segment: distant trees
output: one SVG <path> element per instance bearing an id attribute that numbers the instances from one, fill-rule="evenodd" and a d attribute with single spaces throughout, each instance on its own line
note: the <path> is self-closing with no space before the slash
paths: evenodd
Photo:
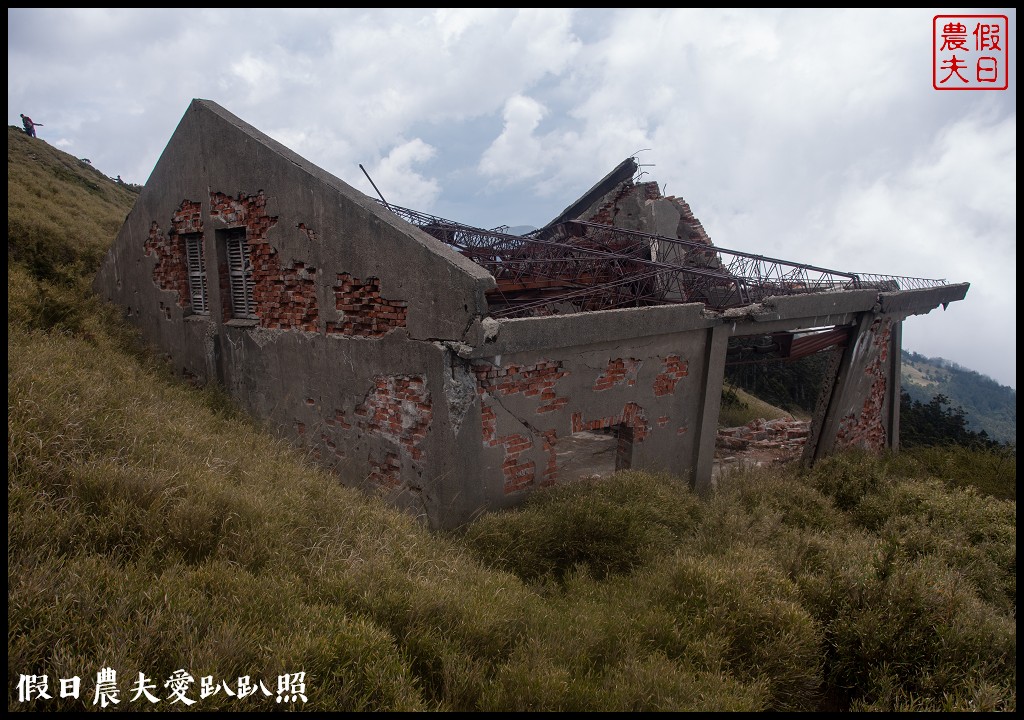
<path id="1" fill-rule="evenodd" d="M 965 411 L 960 406 L 952 407 L 948 398 L 941 393 L 936 395 L 926 403 L 913 399 L 904 390 L 901 394 L 900 415 L 900 445 L 904 448 L 948 445 L 957 445 L 980 449 L 992 449 L 1000 447 L 1000 443 L 990 438 L 984 430 L 976 432 L 969 429 Z"/>
<path id="2" fill-rule="evenodd" d="M 904 367 L 911 366 L 921 373 L 928 385 L 917 384 L 905 376 L 902 389 L 910 394 L 911 399 L 926 404 L 937 394 L 941 394 L 947 399 L 950 406 L 963 408 L 967 421 L 967 427 L 975 431 L 986 431 L 989 438 L 1005 443 L 1016 444 L 1016 392 L 1013 388 L 1002 385 L 991 378 L 942 358 L 929 358 L 914 352 L 903 350 Z"/>
<path id="3" fill-rule="evenodd" d="M 818 353 L 793 361 L 772 360 L 755 363 L 727 365 L 725 371 L 726 380 L 765 401 L 790 412 L 797 411 L 814 412 L 828 363 L 828 353 Z"/>

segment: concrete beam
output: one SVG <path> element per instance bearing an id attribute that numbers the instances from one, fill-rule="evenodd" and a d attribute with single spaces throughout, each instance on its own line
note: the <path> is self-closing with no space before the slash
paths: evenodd
<path id="1" fill-rule="evenodd" d="M 904 315 L 925 314 L 942 305 L 964 299 L 970 286 L 969 282 L 932 288 L 880 293 L 879 300 L 882 312 L 888 314 L 900 314 Z"/>
<path id="2" fill-rule="evenodd" d="M 769 322 L 779 320 L 848 314 L 872 309 L 877 301 L 878 293 L 873 289 L 863 289 L 768 297 L 758 304 L 743 308 L 729 310 L 722 314 L 727 317 L 738 316 L 754 322 Z M 831 324 L 826 322 L 822 325 Z"/>
<path id="3" fill-rule="evenodd" d="M 467 358 L 479 358 L 537 350 L 581 346 L 683 332 L 710 327 L 720 322 L 717 318 L 706 313 L 702 303 L 607 310 L 566 315 L 477 322 L 467 335 L 466 342 L 473 347 L 459 354 Z"/>

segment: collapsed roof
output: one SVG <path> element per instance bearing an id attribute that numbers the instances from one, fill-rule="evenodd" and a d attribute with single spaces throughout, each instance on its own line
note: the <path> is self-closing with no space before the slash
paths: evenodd
<path id="1" fill-rule="evenodd" d="M 498 318 L 541 316 L 618 308 L 699 302 L 714 310 L 750 305 L 772 296 L 871 288 L 888 291 L 937 287 L 948 284 L 945 280 L 845 272 L 715 246 L 685 200 L 661 194 L 657 182 L 640 182 L 636 158 L 629 157 L 549 224 L 524 235 L 509 234 L 506 227 L 482 229 L 380 201 L 385 207 L 486 269 L 498 283 L 487 295 L 491 316 Z"/>

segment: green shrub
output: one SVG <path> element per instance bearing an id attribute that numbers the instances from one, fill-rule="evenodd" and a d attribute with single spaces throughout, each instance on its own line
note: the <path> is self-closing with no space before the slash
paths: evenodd
<path id="1" fill-rule="evenodd" d="M 633 472 L 620 472 L 607 479 L 578 481 L 533 493 L 522 509 L 484 516 L 464 529 L 461 542 L 489 566 L 509 571 L 529 582 L 549 578 L 560 580 L 580 566 L 596 578 L 629 572 L 656 555 L 671 552 L 677 540 L 692 529 L 697 520 L 698 499 L 681 480 Z"/>
<path id="2" fill-rule="evenodd" d="M 847 511 L 854 509 L 862 499 L 877 489 L 885 476 L 885 469 L 878 456 L 865 450 L 852 448 L 844 452 L 835 454 L 818 461 L 807 473 L 811 486 L 831 499 L 840 510 Z"/>
<path id="3" fill-rule="evenodd" d="M 893 472 L 908 476 L 937 478 L 950 487 L 973 487 L 984 493 L 1000 499 L 1015 500 L 1016 488 L 1016 446 L 1005 446 L 994 448 L 976 448 L 953 445 L 920 447 L 902 450 L 889 460 Z"/>

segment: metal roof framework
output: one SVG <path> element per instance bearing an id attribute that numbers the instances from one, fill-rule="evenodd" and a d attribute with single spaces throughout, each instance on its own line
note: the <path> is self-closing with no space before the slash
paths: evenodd
<path id="1" fill-rule="evenodd" d="M 507 234 L 507 226 L 486 230 L 382 202 L 391 211 L 488 270 L 498 286 L 487 294 L 492 318 L 524 317 L 583 312 L 606 309 L 700 302 L 715 310 L 751 305 L 771 296 L 805 294 L 867 288 L 889 291 L 936 287 L 948 284 L 945 280 L 844 272 L 720 247 L 704 243 L 619 228 L 609 225 L 575 220 L 556 223 L 524 235 Z"/>

